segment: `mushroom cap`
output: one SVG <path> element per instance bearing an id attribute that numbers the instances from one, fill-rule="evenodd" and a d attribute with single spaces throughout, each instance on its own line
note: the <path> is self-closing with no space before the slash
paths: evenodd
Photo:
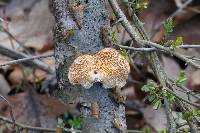
<path id="1" fill-rule="evenodd" d="M 130 71 L 130 67 L 129 64 L 125 58 L 116 50 L 112 48 L 106 48 L 101 50 L 92 56 L 93 55 L 84 55 L 80 56 L 76 59 L 74 61 L 70 67 L 69 68 L 68 79 L 69 77 L 69 82 L 75 85 L 76 84 L 80 84 L 85 88 L 89 88 L 96 82 L 100 82 L 102 83 L 104 88 L 122 88 L 126 83 L 127 78 L 128 80 L 128 75 Z"/>

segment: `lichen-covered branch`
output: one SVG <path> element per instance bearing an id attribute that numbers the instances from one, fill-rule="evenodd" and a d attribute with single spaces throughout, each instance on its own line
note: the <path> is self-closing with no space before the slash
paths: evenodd
<path id="1" fill-rule="evenodd" d="M 82 54 L 91 54 L 95 53 L 103 48 L 103 43 L 100 30 L 103 25 L 109 25 L 108 16 L 107 12 L 105 8 L 106 3 L 105 0 L 81 0 L 77 3 L 78 0 L 53 0 L 53 15 L 54 13 L 56 24 L 55 22 L 54 38 L 56 45 L 55 49 L 56 69 L 58 83 L 59 87 L 58 91 L 53 94 L 60 97 L 64 102 L 71 103 L 81 103 L 81 108 L 83 131 L 85 133 L 92 133 L 96 132 L 101 133 L 107 132 L 116 133 L 122 129 L 126 130 L 125 112 L 125 108 L 123 104 L 117 104 L 109 95 L 111 90 L 103 88 L 101 84 L 96 83 L 89 89 L 85 89 L 79 85 L 73 85 L 69 83 L 68 76 L 69 66 L 72 64 L 76 57 Z M 92 109 L 93 107 L 97 107 L 99 111 L 95 111 L 99 115 L 94 117 Z M 118 127 L 112 122 L 115 120 L 119 123 Z"/>
<path id="2" fill-rule="evenodd" d="M 124 14 L 119 7 L 116 1 L 117 0 L 109 0 L 109 2 L 115 14 L 118 19 L 122 19 L 121 24 L 122 22 L 122 24 L 129 34 L 131 38 L 135 40 L 141 44 L 141 40 L 145 40 L 145 42 L 149 42 L 149 40 L 150 40 L 143 27 L 136 15 L 133 16 L 134 24 L 138 27 L 132 27 L 131 25 Z M 157 52 L 151 52 L 147 54 L 146 55 L 146 56 L 148 60 L 151 65 L 153 70 L 161 84 L 162 84 L 163 88 L 167 88 L 166 82 L 167 80 L 167 76 L 163 69 L 156 53 Z M 165 106 L 168 122 L 169 127 L 168 129 L 170 133 L 176 132 L 176 125 L 172 115 L 171 109 L 167 98 L 165 96 L 164 101 Z M 141 31 L 143 31 L 138 34 L 137 30 Z M 142 43 L 143 44 L 142 47 L 144 47 L 144 44 Z"/>

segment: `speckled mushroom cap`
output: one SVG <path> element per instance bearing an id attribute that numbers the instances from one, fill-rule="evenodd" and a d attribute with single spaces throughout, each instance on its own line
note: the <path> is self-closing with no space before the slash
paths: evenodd
<path id="1" fill-rule="evenodd" d="M 125 58 L 116 50 L 112 48 L 105 48 L 98 52 L 94 55 L 84 55 L 80 56 L 76 59 L 74 61 L 71 66 L 70 66 L 68 75 L 69 81 L 72 85 L 78 84 L 82 85 L 86 89 L 91 87 L 95 82 L 100 82 L 102 83 L 104 88 L 122 88 L 126 83 L 127 78 L 128 80 L 128 75 L 130 71 L 130 67 L 129 64 Z"/>

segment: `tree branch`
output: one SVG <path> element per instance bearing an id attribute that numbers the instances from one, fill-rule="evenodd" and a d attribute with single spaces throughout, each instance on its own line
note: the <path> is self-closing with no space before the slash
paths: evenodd
<path id="1" fill-rule="evenodd" d="M 49 54 L 47 55 L 41 55 L 29 57 L 24 58 L 10 61 L 6 61 L 5 63 L 1 63 L 0 66 L 1 67 L 8 65 L 17 64 L 25 62 L 31 60 L 45 58 L 54 56 L 54 54 Z"/>
<path id="2" fill-rule="evenodd" d="M 54 73 L 54 69 L 49 66 L 48 65 L 44 63 L 39 60 L 36 59 L 32 61 L 27 60 L 29 61 L 23 62 L 24 66 L 25 65 L 33 67 L 33 66 L 38 68 L 48 73 L 54 74 L 52 73 Z M 0 45 L 0 54 L 1 54 L 8 57 L 15 59 L 28 58 L 29 58 L 29 56 L 23 53 L 18 52 L 10 49 L 8 49 Z"/>
<path id="3" fill-rule="evenodd" d="M 100 50 L 103 49 L 104 45 L 101 36 L 103 35 L 100 31 L 102 26 L 110 26 L 108 16 L 109 16 L 105 7 L 107 3 L 105 0 L 81 0 L 80 5 L 78 4 L 79 9 L 80 13 L 74 12 L 73 17 L 69 14 L 73 14 L 67 9 L 72 8 L 77 8 L 72 6 L 77 4 L 75 0 L 53 0 L 53 6 L 55 19 L 56 23 L 55 22 L 54 38 L 56 45 L 55 49 L 56 69 L 57 78 L 59 89 L 55 95 L 60 97 L 64 102 L 69 103 L 85 103 L 84 106 L 81 106 L 82 121 L 83 127 L 83 132 L 87 133 L 102 132 L 109 132 L 116 133 L 122 129 L 126 130 L 127 128 L 125 114 L 125 108 L 123 104 L 119 104 L 114 100 L 110 96 L 111 90 L 103 88 L 101 84 L 95 83 L 91 88 L 87 90 L 80 86 L 70 84 L 68 80 L 68 75 L 69 67 L 73 62 L 78 55 L 77 53 L 84 53 L 91 54 L 95 53 Z M 98 109 L 98 114 L 99 118 L 94 118 L 92 115 L 92 107 L 90 106 L 93 102 L 97 103 Z M 113 122 L 116 118 L 119 122 L 119 128 L 113 126 Z M 79 26 L 77 24 L 77 19 Z M 81 8 L 85 6 L 85 8 Z"/>
<path id="4" fill-rule="evenodd" d="M 141 41 L 148 42 L 149 44 L 149 40 L 150 40 L 147 34 L 144 29 L 142 24 L 134 13 L 133 18 L 134 23 L 138 29 L 139 31 L 143 31 L 141 32 L 140 32 L 142 37 L 144 38 L 142 40 L 139 34 L 138 35 L 136 28 L 135 31 L 129 22 L 124 14 L 119 7 L 116 1 L 117 0 L 109 0 L 109 2 L 115 14 L 118 19 L 122 19 L 121 23 L 122 23 L 123 26 L 129 34 L 132 39 L 137 41 L 137 42 L 141 44 L 145 44 L 143 42 L 141 43 Z M 151 52 L 147 54 L 146 55 L 146 56 L 148 60 L 151 65 L 154 72 L 157 76 L 160 82 L 165 89 L 166 87 L 166 81 L 167 77 L 166 74 L 161 66 L 160 62 L 156 53 L 155 52 Z M 167 117 L 169 128 L 169 132 L 176 132 L 176 124 L 173 118 L 170 106 L 167 98 L 165 97 L 164 96 L 165 110 L 166 108 Z M 145 45 L 142 45 L 142 46 L 143 47 Z M 143 40 L 144 39 L 146 40 Z"/>

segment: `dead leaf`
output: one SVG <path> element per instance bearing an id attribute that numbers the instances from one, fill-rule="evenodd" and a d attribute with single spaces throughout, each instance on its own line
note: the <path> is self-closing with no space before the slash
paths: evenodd
<path id="1" fill-rule="evenodd" d="M 162 129 L 166 129 L 167 123 L 166 114 L 164 108 L 160 108 L 159 110 L 154 110 L 152 105 L 147 106 L 146 108 L 142 109 L 142 110 L 144 117 L 146 123 L 147 123 L 157 131 L 161 130 Z"/>
<path id="2" fill-rule="evenodd" d="M 0 76 L 0 94 L 4 96 L 6 96 L 11 90 L 11 89 L 7 81 L 3 75 L 1 73 Z"/>
<path id="3" fill-rule="evenodd" d="M 35 0 L 27 0 L 29 1 L 23 0 L 12 0 L 12 2 L 7 6 L 5 10 L 8 11 L 4 14 L 2 14 L 3 11 L 3 7 L 0 11 L 0 14 L 1 18 L 9 17 L 11 20 L 8 24 L 8 28 L 10 33 L 22 43 L 27 47 L 31 47 L 37 49 L 41 49 L 46 42 L 47 36 L 48 38 L 48 33 L 52 30 L 54 21 L 53 17 L 49 10 L 48 1 L 49 0 L 41 0 L 43 1 Z M 1 32 L 0 35 L 0 41 L 4 46 L 8 48 L 12 48 L 12 46 L 9 38 L 5 33 Z M 14 41 L 12 41 L 16 49 L 20 46 Z"/>
<path id="4" fill-rule="evenodd" d="M 193 72 L 190 76 L 187 83 L 188 88 L 195 91 L 200 91 L 200 70 L 197 70 Z"/>
<path id="5" fill-rule="evenodd" d="M 54 47 L 53 34 L 51 31 L 48 35 L 47 40 L 46 38 L 46 42 L 41 49 L 38 50 L 39 53 L 43 53 L 49 51 L 49 50 L 53 50 Z"/>
<path id="6" fill-rule="evenodd" d="M 13 69 L 11 73 L 9 74 L 8 79 L 10 81 L 11 85 L 15 85 L 14 86 L 21 83 L 23 79 L 23 75 L 22 68 L 18 66 L 15 66 L 11 69 Z"/>
<path id="7" fill-rule="evenodd" d="M 178 79 L 179 71 L 180 73 L 181 69 L 179 65 L 174 59 L 169 57 L 163 56 L 162 58 L 163 66 L 165 71 L 168 76 L 169 77 L 173 79 Z"/>
<path id="8" fill-rule="evenodd" d="M 40 95 L 35 92 L 34 92 L 33 88 L 29 88 L 28 91 L 10 96 L 7 97 L 7 100 L 10 101 L 11 105 L 12 105 L 15 119 L 17 122 L 25 124 L 32 126 L 47 127 L 52 128 L 56 128 L 57 121 L 57 117 L 64 113 L 65 112 L 70 110 L 71 109 L 75 108 L 75 106 L 73 105 L 65 105 L 58 101 L 59 100 L 52 97 L 49 97 L 45 95 Z M 6 109 L 3 116 L 10 118 L 8 109 Z"/>

